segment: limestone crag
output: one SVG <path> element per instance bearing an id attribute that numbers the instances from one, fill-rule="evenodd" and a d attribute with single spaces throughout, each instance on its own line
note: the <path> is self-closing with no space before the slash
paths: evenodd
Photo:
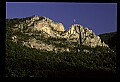
<path id="1" fill-rule="evenodd" d="M 28 46 L 26 47 L 33 48 L 42 50 L 51 51 L 55 51 L 57 54 L 58 50 L 60 52 L 66 51 L 69 52 L 69 48 L 63 49 L 65 48 L 59 47 L 55 47 L 55 46 L 50 44 L 50 45 L 47 44 L 39 40 L 36 40 L 34 37 L 33 39 L 29 39 L 29 40 L 25 42 L 26 41 L 22 41 L 23 45 L 24 46 Z"/>
<path id="2" fill-rule="evenodd" d="M 15 35 L 13 36 L 12 37 L 12 41 L 16 43 L 17 43 L 17 36 Z"/>
<path id="3" fill-rule="evenodd" d="M 75 45 L 71 45 L 74 43 L 77 43 L 83 45 L 92 46 L 90 47 L 103 46 L 108 47 L 108 45 L 101 41 L 100 37 L 96 35 L 93 31 L 88 29 L 88 28 L 83 26 L 79 24 L 73 24 L 68 31 L 65 31 L 64 27 L 62 23 L 55 22 L 52 20 L 44 16 L 39 16 L 33 15 L 35 16 L 28 17 L 23 21 L 18 24 L 15 24 L 14 29 L 12 30 L 17 31 L 15 30 L 21 31 L 21 32 L 30 36 L 34 35 L 34 32 L 36 32 L 40 31 L 41 32 L 37 34 L 35 33 L 36 36 L 40 37 L 42 35 L 43 35 L 45 36 L 41 38 L 49 39 L 48 38 L 50 37 L 58 39 L 60 38 L 63 39 L 67 39 L 61 44 L 66 44 L 70 47 Z M 64 49 L 63 47 L 59 48 L 54 46 L 53 44 L 49 45 L 39 40 L 37 40 L 34 38 L 35 39 L 31 39 L 26 42 L 23 42 L 23 45 L 27 46 L 31 48 L 41 49 L 49 51 L 55 50 L 56 51 L 62 50 L 63 51 L 68 51 L 68 52 L 70 51 L 69 48 Z M 12 38 L 15 43 L 17 41 L 16 36 L 13 36 Z M 53 41 L 56 42 L 58 41 Z M 60 42 L 59 40 L 58 42 Z M 87 52 L 86 50 L 85 52 Z"/>
<path id="4" fill-rule="evenodd" d="M 60 31 L 65 31 L 64 28 L 63 24 L 61 23 L 52 23 L 54 22 L 50 23 L 50 24 L 55 30 Z"/>
<path id="5" fill-rule="evenodd" d="M 18 27 L 22 29 L 26 27 L 31 28 L 33 28 L 31 29 L 35 31 L 36 30 L 41 30 L 42 28 L 42 31 L 44 27 L 46 27 L 50 28 L 50 27 L 58 31 L 64 31 L 64 27 L 62 23 L 57 23 L 48 18 L 47 18 L 43 16 L 32 16 L 32 17 L 26 20 L 22 23 L 14 25 L 16 26 L 14 27 Z"/>
<path id="6" fill-rule="evenodd" d="M 65 37 L 70 38 L 68 39 L 73 38 L 74 41 L 74 39 L 78 40 L 79 44 L 80 43 L 80 39 L 81 37 L 81 41 L 82 45 L 87 45 L 92 47 L 99 46 L 104 46 L 108 47 L 108 45 L 103 42 L 101 42 L 101 40 L 99 36 L 95 35 L 94 31 L 93 33 L 91 29 L 90 31 L 86 26 L 85 29 L 82 25 L 78 24 L 73 24 L 75 25 L 72 25 L 68 31 L 68 33 L 67 31 Z"/>

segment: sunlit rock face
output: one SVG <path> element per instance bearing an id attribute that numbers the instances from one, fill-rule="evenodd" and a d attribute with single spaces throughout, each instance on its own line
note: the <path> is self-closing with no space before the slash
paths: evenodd
<path id="1" fill-rule="evenodd" d="M 35 32 L 39 32 L 38 34 L 35 35 L 44 35 L 44 37 L 41 37 L 46 39 L 48 39 L 49 37 L 53 37 L 53 38 L 59 39 L 59 38 L 66 39 L 66 43 L 70 43 L 70 44 L 68 44 L 69 47 L 70 45 L 73 46 L 73 44 L 72 43 L 76 42 L 77 43 L 82 45 L 86 45 L 91 47 L 96 47 L 96 46 L 105 46 L 105 47 L 108 47 L 108 45 L 103 42 L 101 40 L 99 36 L 96 35 L 93 31 L 88 29 L 87 27 L 85 27 L 79 24 L 74 24 L 69 29 L 68 31 L 65 31 L 65 28 L 64 25 L 62 23 L 54 22 L 53 20 L 50 19 L 51 19 L 44 16 L 36 16 L 36 15 L 27 18 L 24 21 L 14 25 L 14 29 L 12 30 L 19 31 L 25 34 L 27 34 L 32 36 L 33 34 L 35 34 Z M 64 49 L 64 48 L 61 48 L 60 47 L 59 48 L 54 46 L 53 44 L 55 43 L 49 45 L 39 40 L 37 40 L 36 38 L 31 38 L 28 41 L 25 42 L 23 42 L 23 45 L 27 46 L 32 48 L 36 48 L 36 49 L 44 49 L 44 50 L 52 51 L 52 50 L 59 51 L 60 50 L 62 51 L 63 50 L 63 51 L 66 51 L 69 52 L 70 51 L 69 48 Z M 14 36 L 12 38 L 14 42 L 17 42 L 18 40 L 16 39 L 20 37 L 18 35 L 17 38 L 16 38 L 16 36 Z M 58 41 L 60 43 L 61 41 Z M 40 33 L 39 31 L 41 31 Z M 57 41 L 55 41 L 56 43 Z M 64 42 L 63 44 L 65 44 Z M 40 36 L 39 36 L 40 37 Z"/>
<path id="2" fill-rule="evenodd" d="M 51 28 L 57 31 L 64 31 L 64 27 L 62 23 L 57 23 L 52 21 L 51 19 L 44 17 L 42 20 L 38 21 L 34 22 L 34 29 L 37 30 L 41 30 L 41 28 L 44 29 L 46 27 Z M 36 19 L 38 20 L 38 18 Z"/>
<path id="3" fill-rule="evenodd" d="M 69 38 L 80 38 L 76 40 L 79 40 L 80 40 L 81 37 L 81 40 L 82 45 L 87 45 L 93 47 L 100 46 L 104 46 L 108 47 L 108 45 L 103 42 L 101 42 L 101 40 L 99 36 L 95 35 L 94 31 L 93 33 L 91 29 L 90 31 L 86 26 L 85 29 L 82 25 L 78 24 L 73 24 L 75 25 L 72 25 L 66 34 L 66 37 L 69 36 Z M 72 36 L 71 37 L 71 35 L 72 35 Z M 80 41 L 78 41 L 78 42 L 79 42 Z"/>

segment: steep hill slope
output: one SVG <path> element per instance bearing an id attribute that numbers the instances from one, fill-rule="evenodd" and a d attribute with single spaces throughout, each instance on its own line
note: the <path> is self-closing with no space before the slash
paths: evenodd
<path id="1" fill-rule="evenodd" d="M 61 50 L 61 51 L 65 50 L 69 50 L 67 49 L 62 48 L 62 46 L 60 48 L 56 48 L 54 44 L 58 45 L 66 45 L 67 47 L 76 46 L 73 44 L 77 44 L 89 46 L 91 47 L 102 46 L 108 47 L 108 45 L 103 42 L 101 42 L 101 40 L 99 36 L 95 35 L 95 33 L 90 30 L 86 27 L 81 26 L 83 25 L 77 24 L 73 24 L 68 31 L 65 31 L 64 27 L 62 23 L 55 22 L 48 18 L 43 16 L 30 16 L 32 17 L 28 17 L 21 19 L 7 19 L 7 24 L 8 26 L 11 25 L 12 32 L 13 34 L 11 38 L 12 38 L 13 42 L 21 42 L 22 44 L 23 45 L 32 48 L 41 49 L 53 51 L 53 50 L 57 51 Z M 8 21 L 11 20 L 12 22 Z M 62 42 L 60 41 L 63 40 Z M 56 40 L 57 38 L 57 42 Z M 63 42 L 64 41 L 66 42 Z M 52 45 L 49 45 L 50 44 Z M 48 49 L 47 48 L 48 46 Z"/>
<path id="2" fill-rule="evenodd" d="M 99 35 L 102 41 L 103 40 L 107 45 L 108 43 L 109 47 L 115 51 L 116 51 L 116 46 L 117 36 L 117 32 L 109 32 L 111 33 L 107 33 L 101 34 Z"/>
<path id="3" fill-rule="evenodd" d="M 5 64 L 6 76 L 9 77 L 79 77 L 77 78 L 84 77 L 111 77 L 109 78 L 115 77 L 116 69 L 116 52 L 110 49 L 108 45 L 101 41 L 100 37 L 95 35 L 95 33 L 88 29 L 78 24 L 73 24 L 67 32 L 63 27 L 63 25 L 58 25 L 61 23 L 56 23 L 51 20 L 47 19 L 43 16 L 40 17 L 36 16 L 31 16 L 33 17 L 29 17 L 21 19 L 18 18 L 14 19 L 6 19 L 6 49 Z M 51 25 L 52 23 L 59 26 L 55 27 Z M 42 26 L 41 28 L 41 24 L 46 24 Z M 92 41 L 94 42 L 90 42 L 90 40 Z M 42 21 L 45 20 L 44 22 Z"/>

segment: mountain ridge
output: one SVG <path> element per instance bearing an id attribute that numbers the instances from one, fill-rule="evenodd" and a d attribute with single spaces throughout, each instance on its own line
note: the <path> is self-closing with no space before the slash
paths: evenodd
<path id="1" fill-rule="evenodd" d="M 93 31 L 87 30 L 89 32 L 85 33 L 84 32 L 85 28 L 83 27 L 81 30 L 81 36 L 87 35 L 86 36 L 88 37 L 82 37 L 81 40 L 83 43 L 81 45 L 80 42 L 79 36 L 80 34 L 79 29 L 79 25 L 76 24 L 72 26 L 72 30 L 66 31 L 58 31 L 48 26 L 48 27 L 53 34 L 52 36 L 48 33 L 44 31 L 40 30 L 35 30 L 35 31 L 31 29 L 28 30 L 27 26 L 28 25 L 22 22 L 27 20 L 25 18 L 23 19 L 6 19 L 6 42 L 5 40 L 6 46 L 5 65 L 6 77 L 43 77 L 47 78 L 52 77 L 75 77 L 79 78 L 84 77 L 97 77 L 110 78 L 114 78 L 116 73 L 116 52 L 111 49 L 108 47 L 102 46 L 98 46 L 92 47 L 88 45 L 83 45 L 85 38 L 86 39 L 88 40 L 88 43 L 91 38 L 94 38 L 91 40 L 95 40 L 99 42 L 100 39 L 93 39 L 98 37 L 92 32 Z M 12 27 L 17 25 L 14 24 L 18 24 L 18 26 L 23 23 L 23 29 L 17 27 Z M 78 30 L 76 31 L 73 30 Z"/>
<path id="2" fill-rule="evenodd" d="M 110 32 L 108 33 L 101 34 L 99 35 L 101 39 L 101 41 L 102 39 L 105 43 L 109 45 L 110 49 L 114 49 L 112 50 L 116 51 L 116 47 L 117 39 L 117 32 Z"/>
<path id="3" fill-rule="evenodd" d="M 96 33 L 92 32 L 92 30 L 89 30 L 86 26 L 85 29 L 82 25 L 78 24 L 73 24 L 67 32 L 64 28 L 64 25 L 62 23 L 56 22 L 55 22 L 49 18 L 48 18 L 44 16 L 37 16 L 35 15 L 30 17 L 25 18 L 21 21 L 18 23 L 14 24 L 13 29 L 14 31 L 18 31 L 24 34 L 26 34 L 30 36 L 31 34 L 31 36 L 37 33 L 37 32 L 39 33 L 36 35 L 44 36 L 44 38 L 52 37 L 55 38 L 63 38 L 63 39 L 65 38 L 70 44 L 75 42 L 76 43 L 80 44 L 81 45 L 86 45 L 91 47 L 102 46 L 108 47 L 108 45 L 104 43 L 104 40 L 102 43 L 100 37 L 94 34 Z M 25 44 L 27 45 L 31 45 L 33 43 L 36 44 L 34 43 L 36 42 L 30 42 L 33 41 L 31 38 L 31 41 L 29 41 L 25 43 L 26 42 L 23 42 L 23 46 Z M 18 41 L 14 39 L 18 38 L 17 37 L 15 34 L 12 38 L 14 42 Z M 31 48 L 33 48 L 33 44 L 32 46 Z M 40 33 L 41 33 L 43 34 L 38 34 Z M 35 38 L 33 38 L 34 39 L 35 41 Z M 32 43 L 29 44 L 27 43 Z"/>

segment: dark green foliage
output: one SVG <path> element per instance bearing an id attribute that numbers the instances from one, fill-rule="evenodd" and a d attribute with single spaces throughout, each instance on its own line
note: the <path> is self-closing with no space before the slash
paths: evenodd
<path id="1" fill-rule="evenodd" d="M 109 32 L 111 33 L 107 33 L 101 34 L 99 35 L 102 41 L 104 41 L 107 45 L 108 43 L 109 47 L 115 51 L 116 51 L 116 46 L 117 36 L 117 32 Z"/>
<path id="2" fill-rule="evenodd" d="M 115 71 L 114 64 L 115 64 L 115 58 L 113 57 L 107 57 L 113 55 L 113 56 L 116 54 L 107 54 L 109 55 L 93 53 L 91 54 L 85 54 L 81 52 L 82 53 L 70 53 L 66 52 L 62 53 L 55 54 L 57 53 L 51 52 L 39 51 L 34 49 L 30 49 L 26 47 L 23 47 L 19 45 L 15 44 L 11 42 L 11 43 L 12 44 L 7 46 L 11 46 L 12 47 L 7 47 L 6 56 L 6 69 L 7 73 L 6 76 L 13 77 L 35 76 L 36 77 L 49 77 L 51 74 L 54 75 L 54 78 L 57 74 L 57 76 L 62 77 L 62 76 L 58 74 L 66 73 L 64 74 L 67 75 L 67 71 L 69 73 L 73 71 L 76 72 L 79 70 L 82 72 L 84 72 L 86 70 L 100 70 L 111 71 Z M 105 61 L 102 60 L 104 59 Z M 8 43 L 10 44 L 10 42 Z M 114 60 L 112 60 L 113 58 Z M 69 74 L 68 75 L 69 77 Z"/>
<path id="3" fill-rule="evenodd" d="M 75 49 L 81 49 L 79 50 L 87 49 L 93 51 L 92 53 L 88 54 L 89 53 L 79 52 L 59 52 L 59 53 L 44 51 L 40 51 L 35 49 L 31 49 L 27 47 L 16 44 L 9 40 L 7 40 L 6 45 L 6 60 L 5 62 L 6 76 L 11 77 L 48 77 L 77 77 L 82 76 L 83 73 L 85 73 L 87 77 L 87 72 L 91 72 L 92 75 L 92 71 L 100 71 L 99 73 L 103 72 L 110 73 L 114 73 L 116 68 L 115 69 L 116 61 L 116 54 L 113 52 L 108 48 L 104 48 L 100 47 L 92 48 L 85 46 L 79 46 Z M 110 52 L 111 53 L 107 53 L 108 49 Z M 100 52 L 102 53 L 99 53 Z M 72 75 L 73 74 L 75 75 Z"/>
<path id="4" fill-rule="evenodd" d="M 37 33 L 41 33 L 41 31 L 37 32 L 37 30 L 32 36 L 26 35 L 21 32 L 13 32 L 11 29 L 10 25 L 7 25 L 6 28 L 6 47 L 5 66 L 6 76 L 9 77 L 102 77 L 114 77 L 114 75 L 116 72 L 116 53 L 111 50 L 111 49 L 104 47 L 100 47 L 92 48 L 87 46 L 79 45 L 78 46 L 75 42 L 76 47 L 70 47 L 68 48 L 72 51 L 70 52 L 60 52 L 56 53 L 53 51 L 46 51 L 34 49 L 34 48 L 32 49 L 25 46 L 22 46 L 21 41 L 24 40 L 35 37 L 35 38 L 44 42 L 48 44 L 52 44 L 56 46 L 57 47 L 68 47 L 69 43 L 66 42 L 66 39 L 62 38 L 52 38 L 50 37 L 47 39 L 42 38 L 44 37 L 43 35 L 37 36 Z M 17 43 L 12 42 L 11 39 L 12 35 L 16 35 L 22 37 L 17 39 L 19 39 L 19 42 Z M 84 49 L 89 50 L 89 53 L 87 53 L 83 52 Z M 54 42 L 58 41 L 61 43 L 56 43 Z M 80 51 L 77 50 L 79 49 Z"/>
<path id="5" fill-rule="evenodd" d="M 20 24 L 18 23 L 25 21 L 25 18 L 16 18 L 12 19 L 6 19 L 6 26 L 11 27 L 12 27 L 16 24 Z"/>

